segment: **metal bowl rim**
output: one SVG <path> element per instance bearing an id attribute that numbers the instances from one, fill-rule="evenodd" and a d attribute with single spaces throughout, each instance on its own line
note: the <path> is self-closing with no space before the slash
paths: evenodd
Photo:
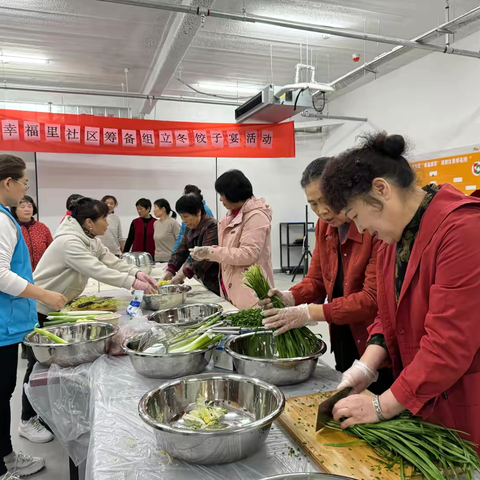
<path id="1" fill-rule="evenodd" d="M 244 375 L 233 374 L 205 373 L 197 375 L 183 377 L 165 382 L 160 386 L 146 393 L 141 399 L 138 406 L 138 411 L 142 420 L 149 425 L 163 432 L 177 434 L 192 436 L 204 436 L 208 437 L 213 435 L 220 436 L 247 432 L 268 426 L 279 417 L 284 409 L 286 400 L 284 394 L 279 388 L 264 381 Z M 277 406 L 270 414 L 263 418 L 255 421 L 244 426 L 219 430 L 195 430 L 176 428 L 157 421 L 150 416 L 147 411 L 147 406 L 150 399 L 155 395 L 161 391 L 176 385 L 183 383 L 192 383 L 197 381 L 210 380 L 216 380 L 235 380 L 239 382 L 251 383 L 259 386 L 271 392 L 274 396 L 277 402 Z"/>
<path id="2" fill-rule="evenodd" d="M 211 316 L 223 313 L 223 306 L 219 304 L 213 303 L 196 303 L 192 304 L 185 304 L 180 306 L 174 307 L 159 310 L 154 314 L 157 315 L 163 313 L 165 313 L 172 310 L 180 310 L 184 308 L 203 306 L 217 307 L 219 310 L 215 314 L 209 315 Z M 200 323 L 197 320 L 196 323 Z"/>
<path id="3" fill-rule="evenodd" d="M 169 353 L 163 354 L 150 354 L 142 352 L 138 352 L 128 347 L 127 343 L 131 341 L 136 340 L 135 336 L 139 338 L 144 334 L 135 334 L 125 339 L 122 344 L 122 349 L 124 353 L 130 356 L 134 356 L 148 358 L 176 358 L 193 354 L 205 353 L 215 348 L 220 344 L 221 340 L 217 341 L 216 343 L 211 345 L 206 349 L 196 350 L 188 352 Z"/>
<path id="4" fill-rule="evenodd" d="M 230 345 L 236 341 L 244 338 L 253 336 L 257 334 L 257 332 L 251 332 L 234 336 L 227 340 L 223 350 L 229 355 L 235 359 L 260 363 L 268 363 L 275 364 L 313 360 L 317 359 L 325 353 L 323 350 L 326 346 L 325 342 L 319 338 L 320 348 L 316 353 L 304 357 L 284 358 L 267 358 L 263 359 L 259 357 L 253 357 L 237 353 L 230 348 Z M 269 334 L 273 335 L 273 332 L 263 331 L 259 334 Z"/>
<path id="5" fill-rule="evenodd" d="M 80 324 L 85 325 L 106 325 L 113 328 L 112 332 L 104 336 L 95 339 L 72 343 L 63 344 L 51 343 L 43 343 L 45 344 L 33 343 L 28 338 L 38 333 L 33 331 L 28 334 L 24 337 L 23 343 L 27 346 L 34 347 L 47 347 L 49 348 L 54 347 L 58 347 L 62 348 L 81 345 L 94 342 L 102 341 L 107 339 L 118 333 L 119 326 L 106 322 L 102 322 L 91 321 L 87 322 L 79 322 Z M 72 326 L 76 324 L 76 322 L 72 322 L 68 323 L 43 327 L 47 330 L 51 328 L 61 327 L 65 325 Z"/>
<path id="6" fill-rule="evenodd" d="M 162 295 L 170 292 L 162 292 L 162 290 L 166 290 L 170 287 L 175 287 L 179 288 L 179 292 L 174 292 L 171 294 L 182 294 L 190 292 L 193 288 L 189 285 L 173 284 L 166 284 L 168 285 L 164 285 L 158 286 L 158 293 L 154 294 L 148 294 L 143 296 L 143 298 L 149 298 Z"/>

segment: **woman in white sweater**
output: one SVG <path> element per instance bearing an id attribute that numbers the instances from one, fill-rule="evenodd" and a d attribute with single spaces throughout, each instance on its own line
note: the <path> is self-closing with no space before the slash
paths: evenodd
<path id="1" fill-rule="evenodd" d="M 81 295 L 90 277 L 108 285 L 130 289 L 142 290 L 146 293 L 157 293 L 157 285 L 155 280 L 131 265 L 112 254 L 101 242 L 97 237 L 104 234 L 108 226 L 107 216 L 109 212 L 107 205 L 100 201 L 83 197 L 72 207 L 72 215 L 64 220 L 54 235 L 54 240 L 47 250 L 37 266 L 34 277 L 35 284 L 49 290 L 62 293 L 70 302 Z M 51 310 L 45 305 L 38 302 L 37 313 L 45 315 Z"/>

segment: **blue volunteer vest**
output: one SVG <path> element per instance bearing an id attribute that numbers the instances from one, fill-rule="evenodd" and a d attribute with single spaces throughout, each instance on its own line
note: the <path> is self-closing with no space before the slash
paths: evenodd
<path id="1" fill-rule="evenodd" d="M 34 300 L 23 298 L 13 296 L 0 291 L 0 346 L 10 345 L 21 342 L 26 334 L 32 331 L 37 321 L 36 303 Z M 0 215 L 6 215 L 13 221 L 18 233 L 18 240 L 12 258 L 10 266 L 10 270 L 22 278 L 33 284 L 33 278 L 29 253 L 21 231 L 20 227 L 8 210 L 0 204 Z"/>

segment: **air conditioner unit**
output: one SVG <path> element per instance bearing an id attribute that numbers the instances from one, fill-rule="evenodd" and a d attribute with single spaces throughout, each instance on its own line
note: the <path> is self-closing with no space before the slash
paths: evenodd
<path id="1" fill-rule="evenodd" d="M 311 91 L 309 88 L 305 89 L 300 88 L 288 90 L 284 92 L 285 87 L 271 85 L 266 87 L 260 92 L 235 110 L 235 120 L 239 123 L 247 122 L 256 123 L 279 123 L 307 109 L 312 107 L 312 93 L 317 93 Z"/>

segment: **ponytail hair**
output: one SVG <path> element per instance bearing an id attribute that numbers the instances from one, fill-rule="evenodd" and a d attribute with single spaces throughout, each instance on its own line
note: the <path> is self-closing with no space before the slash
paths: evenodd
<path id="1" fill-rule="evenodd" d="M 174 219 L 178 218 L 176 212 L 172 210 L 170 205 L 168 201 L 167 200 L 162 198 L 155 201 L 154 204 L 155 205 L 159 208 L 164 208 L 166 211 L 167 215 L 171 216 Z"/>
<path id="2" fill-rule="evenodd" d="M 83 227 L 87 219 L 90 219 L 94 222 L 101 218 L 107 217 L 109 210 L 108 206 L 103 202 L 87 197 L 82 197 L 71 205 L 71 216 Z"/>

